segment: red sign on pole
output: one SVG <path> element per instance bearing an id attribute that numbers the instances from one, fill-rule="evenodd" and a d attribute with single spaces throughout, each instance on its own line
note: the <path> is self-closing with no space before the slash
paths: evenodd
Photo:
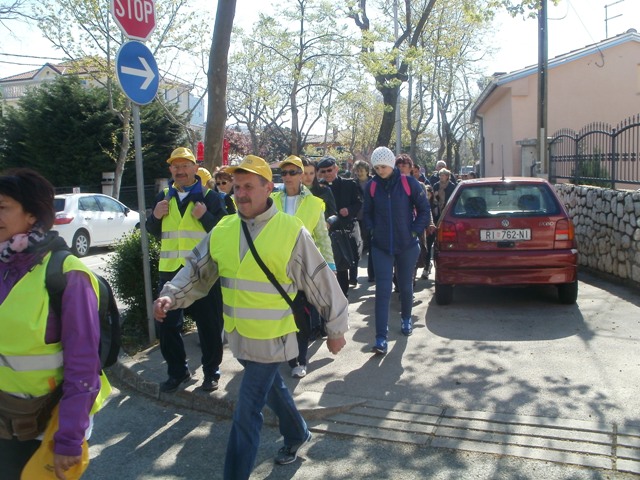
<path id="1" fill-rule="evenodd" d="M 155 4 L 153 0 L 111 0 L 111 12 L 113 17 L 121 30 L 127 38 L 138 40 L 144 42 L 149 38 L 156 25 L 155 12 Z"/>
<path id="2" fill-rule="evenodd" d="M 222 165 L 229 165 L 229 157 L 230 143 L 227 139 L 223 139 L 223 152 Z"/>
<path id="3" fill-rule="evenodd" d="M 199 163 L 200 162 L 204 161 L 204 143 L 201 141 L 199 141 L 197 145 L 197 150 L 196 159 Z"/>

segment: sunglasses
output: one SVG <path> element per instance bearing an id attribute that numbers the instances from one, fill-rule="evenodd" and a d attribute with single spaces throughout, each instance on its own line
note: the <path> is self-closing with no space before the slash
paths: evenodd
<path id="1" fill-rule="evenodd" d="M 297 170 L 282 170 L 281 173 L 282 176 L 294 176 L 298 175 L 303 172 Z"/>
<path id="2" fill-rule="evenodd" d="M 333 167 L 329 167 L 331 168 L 321 169 L 320 170 L 319 168 L 318 173 L 322 174 L 327 173 L 333 171 Z"/>
<path id="3" fill-rule="evenodd" d="M 217 187 L 218 186 L 223 185 L 227 185 L 228 182 L 226 181 L 222 181 L 220 182 L 216 182 Z"/>

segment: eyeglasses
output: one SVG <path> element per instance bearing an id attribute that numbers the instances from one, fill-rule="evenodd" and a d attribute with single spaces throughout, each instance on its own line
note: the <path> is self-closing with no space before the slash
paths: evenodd
<path id="1" fill-rule="evenodd" d="M 282 170 L 281 173 L 282 176 L 294 176 L 298 175 L 303 172 L 297 170 Z"/>
<path id="2" fill-rule="evenodd" d="M 327 173 L 333 171 L 333 170 L 332 166 L 331 168 L 321 169 L 318 170 L 318 173 L 322 174 Z"/>
<path id="3" fill-rule="evenodd" d="M 222 181 L 220 182 L 216 182 L 216 186 L 225 185 L 227 185 L 228 182 L 226 181 Z"/>

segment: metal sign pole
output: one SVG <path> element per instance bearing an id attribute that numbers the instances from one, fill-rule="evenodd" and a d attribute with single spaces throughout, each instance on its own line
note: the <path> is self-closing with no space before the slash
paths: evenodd
<path id="1" fill-rule="evenodd" d="M 140 108 L 138 104 L 132 102 L 132 111 L 134 126 L 134 138 L 136 179 L 138 199 L 138 205 L 141 221 L 140 230 L 141 234 L 143 270 L 145 292 L 146 308 L 148 321 L 149 341 L 151 343 L 155 342 L 156 338 L 155 333 L 155 323 L 153 313 L 153 303 L 150 267 L 150 262 L 148 234 L 142 219 L 146 219 L 146 210 L 141 143 L 140 112 Z"/>

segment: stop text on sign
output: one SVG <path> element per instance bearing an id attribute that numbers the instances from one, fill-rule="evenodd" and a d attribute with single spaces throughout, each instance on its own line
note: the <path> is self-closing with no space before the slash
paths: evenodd
<path id="1" fill-rule="evenodd" d="M 115 14 L 120 18 L 124 18 L 144 23 L 150 23 L 151 21 L 155 21 L 154 6 L 152 0 L 114 0 L 115 8 Z"/>

